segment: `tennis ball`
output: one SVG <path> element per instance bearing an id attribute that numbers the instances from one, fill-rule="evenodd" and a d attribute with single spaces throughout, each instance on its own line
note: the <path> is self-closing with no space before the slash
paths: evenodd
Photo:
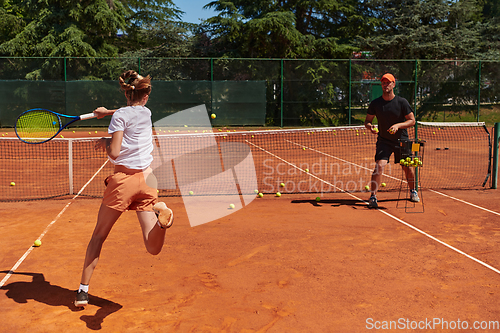
<path id="1" fill-rule="evenodd" d="M 283 183 L 280 184 L 281 187 L 285 187 L 285 184 Z"/>
<path id="2" fill-rule="evenodd" d="M 309 171 L 309 169 L 306 168 L 305 171 L 307 174 Z"/>
<path id="3" fill-rule="evenodd" d="M 11 186 L 15 186 L 16 185 L 15 182 L 11 182 L 10 185 Z"/>
<path id="4" fill-rule="evenodd" d="M 38 240 L 38 239 L 34 241 L 34 246 L 37 247 L 41 246 L 41 244 L 42 244 L 40 240 Z"/>
<path id="5" fill-rule="evenodd" d="M 235 207 L 235 205 L 234 204 L 230 204 L 229 207 L 230 209 L 234 209 Z"/>
<path id="6" fill-rule="evenodd" d="M 306 150 L 306 148 L 304 147 L 301 149 Z"/>
<path id="7" fill-rule="evenodd" d="M 404 159 L 400 159 L 399 163 L 402 165 L 404 165 L 405 161 Z"/>
<path id="8" fill-rule="evenodd" d="M 370 188 L 367 184 L 365 187 L 365 191 L 366 189 L 367 191 L 371 189 Z"/>
<path id="9" fill-rule="evenodd" d="M 379 132 L 378 128 L 375 128 L 374 130 L 377 134 Z"/>
<path id="10" fill-rule="evenodd" d="M 263 197 L 263 193 L 258 193 L 258 196 L 262 198 Z"/>
<path id="11" fill-rule="evenodd" d="M 256 193 L 257 195 L 259 192 L 257 189 L 253 191 Z"/>
<path id="12" fill-rule="evenodd" d="M 322 199 L 320 197 L 316 197 L 315 201 L 316 200 L 318 202 Z"/>
<path id="13" fill-rule="evenodd" d="M 281 193 L 279 192 L 277 192 L 276 195 L 277 197 L 281 197 Z"/>
<path id="14" fill-rule="evenodd" d="M 215 119 L 216 118 L 216 114 L 212 113 L 211 116 L 212 119 Z"/>
<path id="15" fill-rule="evenodd" d="M 195 193 L 193 191 L 189 191 L 189 195 L 193 195 Z"/>
<path id="16" fill-rule="evenodd" d="M 386 187 L 386 183 L 382 182 L 381 185 L 382 187 Z"/>

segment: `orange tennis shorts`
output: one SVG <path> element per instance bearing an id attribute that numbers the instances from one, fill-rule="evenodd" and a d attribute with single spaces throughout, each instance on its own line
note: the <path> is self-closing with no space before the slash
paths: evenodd
<path id="1" fill-rule="evenodd" d="M 116 165 L 114 174 L 107 177 L 105 181 L 106 187 L 103 198 L 103 204 L 108 207 L 122 212 L 126 210 L 147 211 L 153 211 L 152 207 L 157 201 L 158 196 L 157 193 L 156 179 L 149 168 L 146 171 L 129 169 L 122 166 Z"/>

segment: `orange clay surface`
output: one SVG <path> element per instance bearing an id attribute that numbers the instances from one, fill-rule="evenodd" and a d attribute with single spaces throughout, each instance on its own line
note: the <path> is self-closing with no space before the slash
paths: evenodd
<path id="1" fill-rule="evenodd" d="M 422 210 L 422 204 L 405 211 L 405 201 L 397 201 L 397 192 L 379 193 L 381 210 L 369 210 L 362 201 L 342 193 L 330 194 L 317 203 L 314 195 L 284 195 L 279 198 L 269 195 L 256 199 L 244 208 L 216 221 L 191 228 L 181 198 L 162 198 L 175 212 L 174 226 L 168 230 L 163 250 L 157 257 L 146 253 L 135 212 L 125 212 L 116 224 L 104 245 L 101 258 L 90 284 L 90 303 L 83 311 L 72 305 L 79 282 L 87 243 L 91 237 L 100 203 L 100 199 L 71 198 L 41 201 L 0 203 L 0 281 L 28 250 L 33 249 L 0 289 L 0 332 L 193 332 L 362 332 L 391 323 L 408 328 L 435 322 L 421 331 L 458 332 L 442 327 L 467 323 L 469 332 L 490 332 L 499 330 L 473 329 L 473 325 L 488 325 L 488 321 L 500 322 L 500 274 L 496 270 L 500 269 L 500 192 L 496 190 L 446 191 L 441 192 L 491 210 L 485 211 L 426 189 L 423 193 L 424 213 L 409 213 Z M 491 266 L 487 267 L 402 223 L 407 223 Z M 45 231 L 41 247 L 29 247 Z M 354 195 L 367 201 L 367 193 Z M 72 203 L 60 214 L 68 202 Z"/>

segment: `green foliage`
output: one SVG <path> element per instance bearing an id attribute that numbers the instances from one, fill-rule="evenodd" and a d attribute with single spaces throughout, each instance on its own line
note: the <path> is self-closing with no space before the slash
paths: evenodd
<path id="1" fill-rule="evenodd" d="M 211 2 L 206 6 L 220 12 L 218 16 L 208 19 L 203 26 L 203 30 L 213 39 L 215 54 L 242 57 L 308 58 L 328 58 L 349 57 L 355 48 L 350 45 L 354 30 L 349 24 L 355 22 L 363 29 L 365 24 L 361 14 L 357 12 L 356 1 L 348 1 L 342 2 L 334 0 L 315 1 L 303 0 L 271 1 L 260 1 L 240 0 L 226 1 L 220 0 Z"/>
<path id="2" fill-rule="evenodd" d="M 498 45 L 491 47 L 493 39 L 498 43 L 498 24 L 491 21 L 482 22 L 482 6 L 475 0 L 463 0 L 450 2 L 445 0 L 370 0 L 377 17 L 383 18 L 383 23 L 378 29 L 379 33 L 370 36 L 366 38 L 360 37 L 358 43 L 361 48 L 372 50 L 375 58 L 380 59 L 479 59 L 493 58 L 492 50 L 498 49 Z"/>

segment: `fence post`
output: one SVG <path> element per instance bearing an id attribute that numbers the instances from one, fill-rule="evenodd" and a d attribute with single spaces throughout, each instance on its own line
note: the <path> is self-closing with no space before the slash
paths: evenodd
<path id="1" fill-rule="evenodd" d="M 480 120 L 480 108 L 481 102 L 480 98 L 481 92 L 481 70 L 482 64 L 481 60 L 479 60 L 478 77 L 478 98 L 477 102 L 478 106 L 477 113 L 477 122 L 481 121 Z"/>
<path id="2" fill-rule="evenodd" d="M 351 110 L 352 105 L 351 104 L 352 86 L 352 59 L 349 59 L 349 97 L 348 114 L 349 120 L 348 124 L 351 125 L 352 109 Z"/>
<path id="3" fill-rule="evenodd" d="M 216 112 L 215 111 L 213 107 L 213 83 L 214 85 L 213 78 L 214 80 L 213 71 L 213 58 L 210 58 L 210 89 L 211 93 L 210 108 L 210 112 L 212 113 Z"/>
<path id="4" fill-rule="evenodd" d="M 283 95 L 284 91 L 284 85 L 283 87 L 284 81 L 284 60 L 285 59 L 281 58 L 280 65 L 281 74 L 280 75 L 280 82 L 281 89 L 280 96 L 280 127 L 283 128 L 284 122 L 283 123 L 284 109 L 283 111 L 284 103 L 284 99 Z"/>
<path id="5" fill-rule="evenodd" d="M 492 181 L 492 187 L 493 189 L 497 189 L 498 181 L 498 168 L 499 152 L 500 130 L 500 123 L 496 122 L 494 126 L 493 145 L 493 160 Z"/>

